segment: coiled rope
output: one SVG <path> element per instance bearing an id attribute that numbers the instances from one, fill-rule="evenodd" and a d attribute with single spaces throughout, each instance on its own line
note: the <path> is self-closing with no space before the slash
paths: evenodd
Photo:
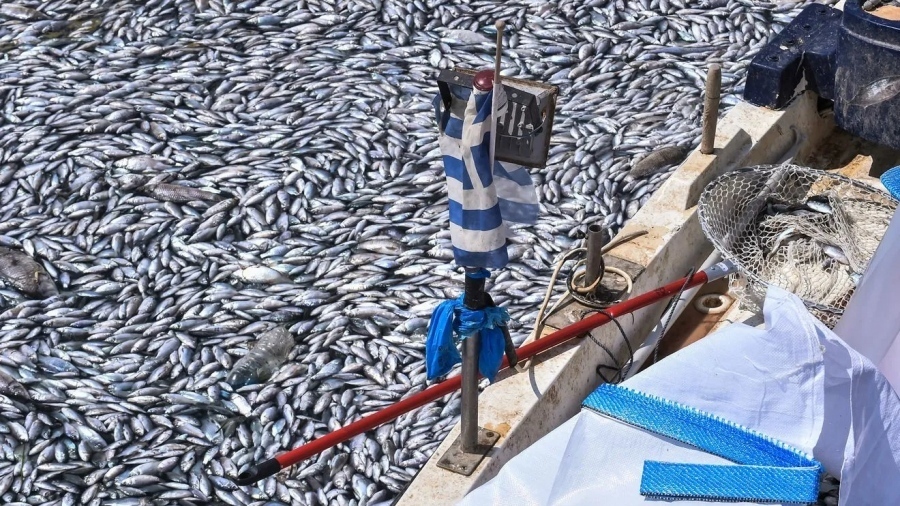
<path id="1" fill-rule="evenodd" d="M 566 284 L 567 289 L 565 294 L 556 302 L 548 313 L 547 309 L 556 283 L 563 266 L 577 255 L 586 255 L 587 249 L 582 246 L 563 253 L 559 256 L 546 291 L 544 298 L 536 316 L 534 330 L 525 340 L 523 344 L 540 339 L 547 318 L 551 316 L 571 302 L 575 300 L 592 309 L 602 310 L 615 302 L 600 304 L 584 300 L 579 293 L 590 293 L 598 287 L 601 279 L 596 280 L 591 286 L 577 286 L 574 281 L 583 279 L 583 269 L 580 274 L 576 274 L 579 268 L 586 265 L 586 258 L 579 260 L 574 267 Z M 636 238 L 647 234 L 647 231 L 642 230 L 612 241 L 601 249 L 601 254 L 605 254 L 615 248 Z M 626 288 L 623 297 L 627 297 L 633 289 L 633 281 L 630 275 L 620 269 L 609 266 L 604 266 L 604 272 L 609 272 L 620 276 L 626 281 Z M 618 321 L 610 315 L 606 315 L 614 321 L 626 343 L 633 359 L 633 351 L 624 330 Z M 533 361 L 529 359 L 518 364 L 515 369 L 522 373 L 531 367 Z M 618 366 L 618 362 L 613 353 L 591 336 L 592 340 L 608 354 Z M 607 380 L 601 369 L 609 366 L 600 365 L 597 372 L 603 379 Z M 617 378 L 622 379 L 622 367 L 618 367 Z M 632 363 L 630 358 L 626 364 Z"/>

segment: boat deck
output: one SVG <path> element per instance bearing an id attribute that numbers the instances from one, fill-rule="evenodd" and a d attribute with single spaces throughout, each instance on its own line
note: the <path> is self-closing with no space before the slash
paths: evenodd
<path id="1" fill-rule="evenodd" d="M 642 293 L 684 276 L 691 267 L 696 268 L 714 250 L 700 229 L 695 207 L 704 186 L 724 172 L 741 167 L 779 163 L 792 158 L 794 163 L 835 172 L 883 189 L 877 178 L 889 168 L 900 165 L 900 152 L 890 150 L 850 136 L 836 127 L 831 110 L 822 108 L 817 96 L 805 92 L 783 111 L 773 111 L 740 104 L 719 121 L 714 153 L 706 156 L 695 150 L 620 233 L 620 237 L 642 230 L 648 233 L 610 251 L 606 259 L 634 266 L 638 273 L 632 294 Z M 454 504 L 473 489 L 492 479 L 506 462 L 578 412 L 582 400 L 601 383 L 595 371 L 598 363 L 612 363 L 597 346 L 582 339 L 559 347 L 539 359 L 526 374 L 505 373 L 479 396 L 479 425 L 499 433 L 501 439 L 471 476 L 458 475 L 435 466 L 459 433 L 458 424 L 402 496 L 397 506 L 425 504 L 434 505 Z M 696 342 L 725 325 L 738 321 L 755 326 L 762 323 L 762 317 L 734 302 L 725 312 L 704 315 L 689 304 L 679 318 L 672 322 L 660 344 L 658 360 Z M 661 318 L 665 302 L 634 313 L 634 318 L 619 319 L 635 350 Z M 618 330 L 611 324 L 594 330 L 591 335 L 616 353 L 621 364 L 627 359 L 627 349 Z M 580 319 L 587 309 L 574 303 L 550 317 L 544 335 Z M 697 298 L 710 293 L 727 293 L 727 282 L 723 280 L 700 289 Z M 652 357 L 643 367 L 652 366 Z"/>

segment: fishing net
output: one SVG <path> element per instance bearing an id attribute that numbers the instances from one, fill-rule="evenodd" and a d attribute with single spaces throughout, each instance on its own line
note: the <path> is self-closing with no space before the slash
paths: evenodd
<path id="1" fill-rule="evenodd" d="M 722 255 L 736 264 L 739 272 L 730 278 L 731 288 L 747 309 L 759 311 L 768 285 L 776 285 L 797 295 L 818 318 L 831 327 L 836 323 L 881 240 L 897 206 L 897 202 L 888 195 L 872 187 L 839 175 L 788 164 L 750 167 L 727 173 L 709 184 L 699 199 L 698 215 L 704 233 Z"/>

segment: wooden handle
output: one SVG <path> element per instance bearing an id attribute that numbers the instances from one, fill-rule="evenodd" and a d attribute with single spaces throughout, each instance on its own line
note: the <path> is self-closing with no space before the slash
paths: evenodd
<path id="1" fill-rule="evenodd" d="M 702 118 L 703 124 L 700 150 L 702 154 L 712 154 L 714 151 L 714 146 L 721 88 L 721 66 L 715 62 L 709 68 L 706 85 L 706 91 L 705 104 Z"/>

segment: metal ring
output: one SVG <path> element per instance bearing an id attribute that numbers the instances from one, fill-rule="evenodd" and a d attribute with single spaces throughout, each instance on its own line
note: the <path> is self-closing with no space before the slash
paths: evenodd
<path id="1" fill-rule="evenodd" d="M 730 306 L 733 300 L 728 295 L 716 293 L 710 293 L 695 299 L 694 306 L 697 311 L 704 314 L 719 314 L 725 312 Z"/>

